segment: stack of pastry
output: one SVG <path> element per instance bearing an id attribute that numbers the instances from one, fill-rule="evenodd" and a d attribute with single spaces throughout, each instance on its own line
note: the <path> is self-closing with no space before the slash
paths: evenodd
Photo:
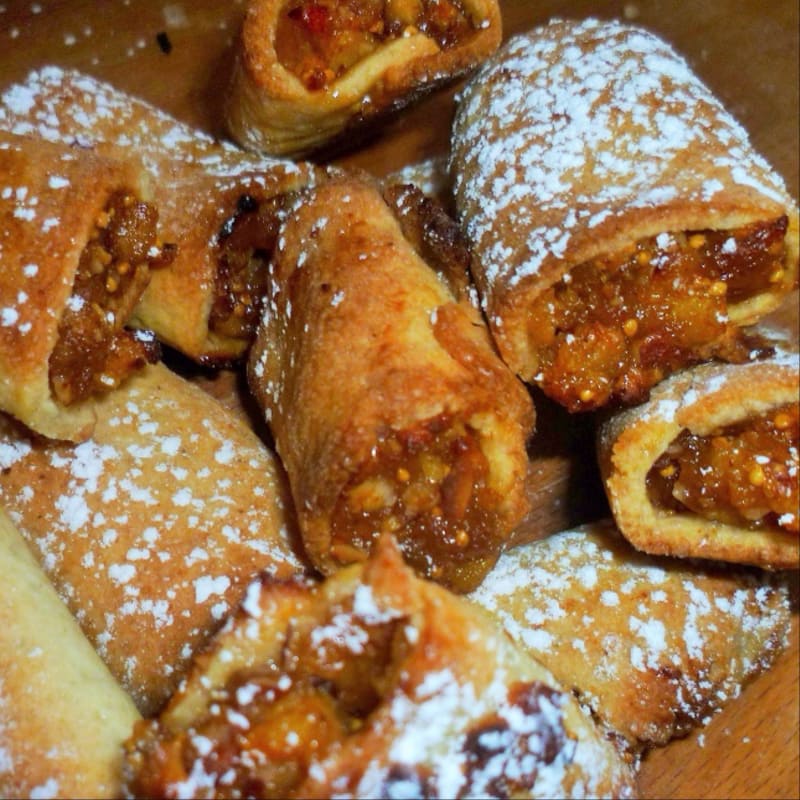
<path id="1" fill-rule="evenodd" d="M 228 113 L 231 130 L 250 148 L 297 155 L 327 144 L 368 113 L 368 78 L 381 74 L 385 108 L 486 62 L 460 93 L 449 156 L 384 180 L 248 153 L 217 142 L 90 77 L 46 67 L 5 92 L 0 103 L 0 166 L 13 188 L 1 193 L 0 286 L 0 572 L 10 584 L 0 603 L 0 792 L 13 795 L 169 797 L 632 797 L 641 755 L 702 723 L 782 652 L 793 603 L 785 570 L 798 568 L 798 357 L 750 329 L 797 284 L 798 214 L 779 177 L 753 151 L 744 132 L 668 46 L 644 30 L 616 23 L 555 21 L 500 45 L 496 4 L 386 3 L 377 35 L 369 4 L 347 4 L 355 20 L 330 19 L 333 4 L 254 4 L 243 29 Z M 613 519 L 521 544 L 515 532 L 529 509 L 527 453 L 542 393 L 571 413 L 598 412 L 597 455 Z M 257 412 L 243 420 L 160 360 L 162 346 L 204 366 L 235 365 Z M 314 37 L 316 13 L 331 23 L 292 60 L 275 46 L 275 31 Z M 51 686 L 53 637 L 70 651 Z M 24 673 L 39 657 L 48 669 L 30 692 Z M 277 65 L 261 66 L 264 25 Z M 87 679 L 100 688 L 90 698 L 74 692 Z M 22 614 L 33 591 L 47 604 Z"/>

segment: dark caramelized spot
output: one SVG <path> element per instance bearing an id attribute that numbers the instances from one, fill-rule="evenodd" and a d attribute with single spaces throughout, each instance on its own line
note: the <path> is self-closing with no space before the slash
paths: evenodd
<path id="1" fill-rule="evenodd" d="M 568 762 L 575 743 L 568 739 L 563 726 L 561 707 L 565 696 L 540 681 L 515 685 L 509 695 L 510 713 L 497 713 L 474 728 L 467 735 L 464 747 L 467 761 L 468 786 L 480 787 L 483 795 L 500 798 L 527 796 L 535 784 L 539 769 L 550 765 L 562 754 Z"/>
<path id="2" fill-rule="evenodd" d="M 728 308 L 772 286 L 784 287 L 786 216 L 769 222 L 755 224 L 728 231 L 704 231 L 672 234 L 641 240 L 626 250 L 584 263 L 538 298 L 529 315 L 528 332 L 532 347 L 541 353 L 536 381 L 544 392 L 571 411 L 593 410 L 612 402 L 633 403 L 643 401 L 654 384 L 676 369 L 714 357 L 738 363 L 748 357 L 736 328 L 728 321 Z"/>
<path id="3" fill-rule="evenodd" d="M 400 225 L 404 238 L 412 245 L 419 256 L 447 282 L 452 293 L 457 297 L 463 297 L 469 286 L 470 252 L 459 226 L 449 215 L 440 202 L 427 196 L 418 188 L 410 184 L 395 184 L 384 190 L 384 199 L 393 211 Z"/>
<path id="4" fill-rule="evenodd" d="M 332 555 L 342 563 L 364 560 L 381 533 L 390 532 L 396 537 L 407 563 L 420 573 L 462 592 L 474 588 L 495 560 L 501 542 L 498 510 L 502 500 L 488 484 L 489 467 L 475 431 L 443 414 L 409 429 L 398 432 L 387 431 L 373 450 L 370 458 L 349 484 L 332 517 Z"/>
<path id="5" fill-rule="evenodd" d="M 267 267 L 276 243 L 282 210 L 287 200 L 287 195 L 261 200 L 257 200 L 248 194 L 238 199 L 236 211 L 222 224 L 218 238 L 215 295 L 209 319 L 209 328 L 216 334 L 248 342 L 252 339 L 262 311 L 267 280 Z"/>
<path id="6" fill-rule="evenodd" d="M 691 512 L 705 518 L 756 530 L 780 530 L 798 534 L 798 509 L 800 502 L 798 486 L 800 466 L 798 455 L 800 432 L 798 403 L 781 406 L 765 414 L 702 436 L 684 430 L 655 463 L 646 479 L 652 501 L 659 507 L 681 513 Z"/>
<path id="7" fill-rule="evenodd" d="M 120 191 L 112 195 L 105 210 L 99 215 L 89 241 L 83 249 L 70 298 L 59 324 L 59 337 L 49 362 L 51 388 L 56 399 L 64 405 L 69 405 L 109 391 L 117 386 L 134 371 L 158 359 L 159 349 L 153 335 L 128 331 L 124 327 L 150 279 L 150 270 L 166 265 L 174 258 L 175 248 L 161 245 L 157 237 L 157 212 L 153 205 L 137 200 L 131 192 Z"/>
<path id="8" fill-rule="evenodd" d="M 345 0 L 341 3 L 330 0 L 293 0 L 285 5 L 278 22 L 275 44 L 279 62 L 302 81 L 308 91 L 322 90 L 340 77 L 355 64 L 367 57 L 385 41 L 415 32 L 422 32 L 437 43 L 441 49 L 451 48 L 462 42 L 477 29 L 458 0 Z"/>
<path id="9" fill-rule="evenodd" d="M 380 793 L 380 797 L 384 798 L 416 798 L 423 800 L 430 798 L 436 798 L 438 794 L 429 774 L 430 770 L 419 766 L 412 766 L 404 764 L 393 764 L 389 768 Z"/>

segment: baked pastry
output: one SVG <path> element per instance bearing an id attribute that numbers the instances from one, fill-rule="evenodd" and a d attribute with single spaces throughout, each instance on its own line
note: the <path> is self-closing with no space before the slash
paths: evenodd
<path id="1" fill-rule="evenodd" d="M 245 602 L 195 664 L 190 676 L 158 719 L 139 724 L 126 748 L 125 789 L 127 796 L 168 797 L 354 798 L 395 797 L 631 797 L 632 777 L 610 742 L 604 741 L 569 693 L 560 689 L 546 670 L 515 647 L 487 614 L 441 587 L 413 576 L 390 537 L 384 536 L 366 564 L 347 566 L 323 583 L 256 581 L 248 588 Z"/>
<path id="2" fill-rule="evenodd" d="M 452 82 L 470 72 L 498 47 L 502 35 L 499 5 L 495 0 L 391 0 L 372 3 L 361 0 L 341 4 L 326 0 L 253 0 L 249 5 L 235 49 L 235 62 L 224 113 L 232 137 L 245 148 L 282 156 L 301 156 L 324 147 L 351 141 L 358 131 L 439 87 Z"/>
<path id="3" fill-rule="evenodd" d="M 118 798 L 121 786 L 122 744 L 131 735 L 134 724 L 140 717 L 129 697 L 119 687 L 80 630 L 4 512 L 0 511 L 0 706 L 0 793 L 1 797 Z"/>
<path id="4" fill-rule="evenodd" d="M 490 567 L 508 535 L 528 506 L 523 485 L 527 463 L 525 444 L 533 422 L 533 405 L 523 386 L 497 357 L 477 310 L 469 301 L 465 257 L 455 225 L 411 186 L 389 195 L 391 207 L 374 185 L 345 177 L 305 192 L 287 216 L 271 270 L 266 310 L 247 364 L 249 384 L 267 419 L 289 478 L 306 553 L 325 575 L 342 565 L 364 559 L 380 531 L 394 532 L 408 561 L 421 573 L 462 591 L 475 585 Z"/>
<path id="5" fill-rule="evenodd" d="M 798 282 L 798 212 L 781 179 L 753 149 L 744 130 L 692 72 L 684 60 L 652 33 L 620 22 L 588 19 L 581 21 L 556 20 L 508 41 L 470 82 L 461 97 L 453 127 L 451 164 L 458 217 L 475 254 L 473 272 L 491 329 L 503 357 L 515 372 L 571 411 L 590 410 L 617 403 L 633 404 L 646 398 L 649 389 L 673 370 L 713 357 L 737 362 L 746 359 L 749 347 L 739 341 L 738 331 L 774 308 Z"/>
<path id="6" fill-rule="evenodd" d="M 495 616 L 512 638 L 551 671 L 562 685 L 571 689 L 613 739 L 635 760 L 644 748 L 663 745 L 702 724 L 737 694 L 747 681 L 769 668 L 786 644 L 791 622 L 790 591 L 780 578 L 755 570 L 648 556 L 633 549 L 609 521 L 601 521 L 505 552 L 482 585 L 467 597 Z"/>
<path id="7" fill-rule="evenodd" d="M 385 176 L 383 183 L 387 186 L 412 184 L 429 197 L 435 198 L 450 215 L 454 216 L 452 192 L 452 180 L 448 170 L 447 155 L 438 155 L 415 163 L 409 164 Z"/>
<path id="8" fill-rule="evenodd" d="M 226 363 L 242 356 L 250 343 L 259 316 L 266 270 L 265 265 L 274 244 L 274 231 L 283 196 L 322 177 L 323 171 L 309 165 L 249 155 L 187 126 L 147 104 L 85 74 L 52 66 L 31 73 L 24 82 L 8 87 L 0 101 L 0 129 L 92 149 L 113 159 L 136 164 L 150 179 L 153 198 L 159 209 L 162 238 L 178 247 L 168 268 L 158 271 L 135 309 L 134 324 L 155 331 L 160 340 L 198 361 L 211 364 Z"/>
<path id="9" fill-rule="evenodd" d="M 131 694 L 143 715 L 156 711 L 176 687 L 194 652 L 201 647 L 239 600 L 247 582 L 261 569 L 286 578 L 305 568 L 293 549 L 292 517 L 282 475 L 274 457 L 249 430 L 201 390 L 159 364 L 148 367 L 97 405 L 98 420 L 92 438 L 77 446 L 33 437 L 8 418 L 0 418 L 0 499 L 58 591 L 117 680 Z"/>
<path id="10" fill-rule="evenodd" d="M 648 402 L 612 415 L 599 429 L 598 455 L 605 488 L 616 522 L 627 539 L 639 549 L 651 553 L 716 559 L 758 565 L 771 570 L 800 567 L 800 500 L 798 452 L 800 448 L 800 360 L 797 353 L 778 348 L 774 356 L 744 364 L 704 364 L 674 375 L 655 387 Z"/>
<path id="11" fill-rule="evenodd" d="M 32 429 L 51 438 L 79 440 L 91 433 L 96 398 L 118 386 L 133 372 L 160 356 L 152 335 L 135 333 L 125 328 L 134 307 L 165 254 L 160 244 L 157 207 L 148 201 L 141 172 L 85 151 L 0 132 L 0 303 L 0 409 L 14 415 Z"/>

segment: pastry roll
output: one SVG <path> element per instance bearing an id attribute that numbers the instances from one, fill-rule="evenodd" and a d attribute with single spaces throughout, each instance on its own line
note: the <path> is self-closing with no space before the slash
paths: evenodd
<path id="1" fill-rule="evenodd" d="M 476 308 L 467 299 L 465 252 L 454 224 L 411 187 L 390 195 L 392 208 L 373 185 L 344 178 L 308 191 L 287 216 L 271 271 L 266 308 L 248 363 L 249 385 L 262 408 L 287 471 L 307 554 L 323 574 L 365 556 L 380 531 L 394 532 L 408 561 L 420 572 L 461 590 L 474 586 L 493 563 L 507 536 L 527 508 L 524 485 L 527 462 L 525 443 L 533 422 L 533 405 L 523 386 L 496 356 Z"/>
<path id="2" fill-rule="evenodd" d="M 4 512 L 0 511 L 0 718 L 0 795 L 5 798 L 24 797 L 71 798 L 115 798 L 121 793 L 122 746 L 140 717 L 128 695 L 121 690 L 80 630 Z"/>
<path id="3" fill-rule="evenodd" d="M 267 798 L 484 797 L 632 797 L 632 776 L 612 745 L 601 737 L 591 720 L 541 666 L 517 649 L 487 614 L 441 587 L 415 577 L 389 537 L 383 537 L 367 563 L 346 567 L 323 583 L 256 581 L 248 588 L 245 601 L 193 667 L 191 674 L 158 719 L 139 724 L 126 747 L 125 790 L 127 796 L 208 798 L 242 796 Z"/>
<path id="4" fill-rule="evenodd" d="M 767 573 L 649 556 L 635 551 L 608 520 L 566 532 L 505 552 L 487 578 L 468 598 L 497 618 L 512 638 L 552 672 L 561 685 L 571 689 L 613 739 L 635 760 L 644 748 L 663 745 L 708 721 L 712 713 L 737 696 L 745 682 L 768 669 L 786 645 L 791 622 L 790 587 Z"/>
<path id="5" fill-rule="evenodd" d="M 86 635 L 144 715 L 156 711 L 176 687 L 194 651 L 201 647 L 240 598 L 246 583 L 261 569 L 285 577 L 304 569 L 292 546 L 293 530 L 283 481 L 274 457 L 249 430 L 202 391 L 159 364 L 148 367 L 98 405 L 98 420 L 92 438 L 77 446 L 44 441 L 25 432 L 9 418 L 0 418 L 0 499 Z"/>
<path id="6" fill-rule="evenodd" d="M 499 47 L 502 34 L 499 7 L 496 0 L 391 0 L 336 3 L 329 0 L 256 0 L 250 2 L 236 47 L 234 69 L 224 111 L 227 125 L 234 139 L 245 148 L 277 155 L 297 156 L 351 139 L 367 123 L 373 123 L 424 95 L 470 72 Z"/>
<path id="7" fill-rule="evenodd" d="M 798 410 L 800 379 L 798 354 L 779 349 L 768 359 L 741 364 L 704 364 L 674 375 L 655 388 L 648 402 L 612 415 L 599 430 L 598 456 L 606 492 L 618 526 L 627 539 L 639 549 L 651 553 L 708 558 L 758 565 L 770 569 L 797 568 L 800 563 L 800 538 L 798 512 L 800 501 L 798 452 L 800 445 Z"/>
<path id="8" fill-rule="evenodd" d="M 266 263 L 274 243 L 275 218 L 283 196 L 320 178 L 323 172 L 309 165 L 249 155 L 189 127 L 145 103 L 87 75 L 53 66 L 30 73 L 26 80 L 5 90 L 0 101 L 0 129 L 93 149 L 113 159 L 137 164 L 150 178 L 154 200 L 159 207 L 162 237 L 178 247 L 169 268 L 158 271 L 134 311 L 134 324 L 156 332 L 158 339 L 200 362 L 216 364 L 238 359 L 249 346 L 260 312 Z"/>
<path id="9" fill-rule="evenodd" d="M 617 22 L 581 21 L 556 20 L 507 42 L 463 91 L 453 126 L 451 159 L 457 214 L 475 254 L 474 275 L 498 349 L 514 371 L 571 411 L 593 410 L 610 404 L 641 402 L 655 383 L 677 369 L 715 356 L 730 361 L 745 360 L 748 346 L 739 341 L 739 330 L 775 308 L 798 281 L 798 211 L 779 177 L 751 147 L 746 133 L 670 47 L 649 32 Z"/>
<path id="10" fill-rule="evenodd" d="M 0 132 L 0 315 L 0 409 L 15 416 L 33 430 L 52 438 L 78 440 L 89 435 L 94 422 L 96 398 L 117 387 L 131 374 L 160 355 L 152 335 L 132 332 L 125 327 L 151 276 L 166 257 L 160 245 L 157 207 L 145 200 L 147 189 L 141 171 L 101 158 L 89 152 Z"/>

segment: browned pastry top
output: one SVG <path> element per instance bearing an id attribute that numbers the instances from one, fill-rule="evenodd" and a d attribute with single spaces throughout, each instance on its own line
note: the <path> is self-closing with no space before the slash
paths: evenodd
<path id="1" fill-rule="evenodd" d="M 581 263 L 598 254 L 597 248 L 612 252 L 631 240 L 669 230 L 684 230 L 687 211 L 702 206 L 708 224 L 697 227 L 727 227 L 761 207 L 778 216 L 793 206 L 781 179 L 751 147 L 747 133 L 668 44 L 649 32 L 621 23 L 588 19 L 581 22 L 558 20 L 509 40 L 472 81 L 461 102 L 454 128 L 453 159 L 457 167 L 455 194 L 470 239 L 477 248 L 484 283 L 506 292 L 521 283 L 549 283 L 558 263 Z"/>

